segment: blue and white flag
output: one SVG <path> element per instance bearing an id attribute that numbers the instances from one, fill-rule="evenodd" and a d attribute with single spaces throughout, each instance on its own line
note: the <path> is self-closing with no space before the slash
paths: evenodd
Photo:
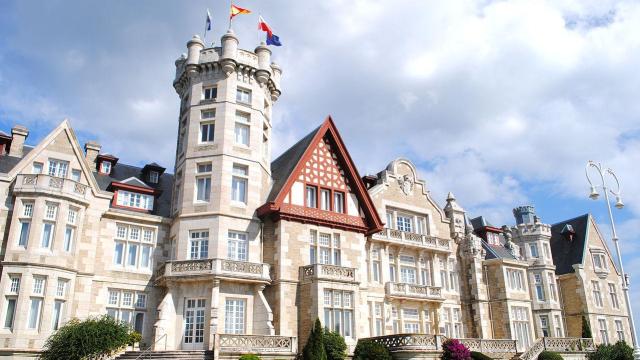
<path id="1" fill-rule="evenodd" d="M 206 27 L 206 31 L 210 31 L 211 30 L 212 22 L 211 15 L 209 11 L 209 9 L 207 9 Z"/>

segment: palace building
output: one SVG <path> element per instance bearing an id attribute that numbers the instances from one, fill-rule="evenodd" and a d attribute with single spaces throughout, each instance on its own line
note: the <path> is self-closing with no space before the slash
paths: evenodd
<path id="1" fill-rule="evenodd" d="M 196 35 L 187 44 L 187 54 L 177 59 L 174 86 L 180 102 L 174 173 L 153 162 L 140 167 L 120 163 L 117 154 L 102 153 L 100 144 L 88 142 L 82 148 L 67 119 L 36 144 L 27 145 L 28 129 L 19 125 L 0 135 L 0 230 L 4 234 L 0 254 L 0 356 L 23 358 L 35 357 L 49 336 L 71 319 L 107 314 L 123 321 L 142 334 L 141 348 L 173 354 L 191 350 L 194 358 L 236 359 L 242 353 L 259 353 L 263 359 L 292 359 L 303 347 L 316 318 L 327 328 L 341 334 L 352 352 L 359 339 L 370 338 L 387 346 L 397 358 L 438 358 L 439 344 L 446 338 L 458 338 L 473 349 L 487 353 L 529 356 L 539 349 L 559 347 L 577 356 L 593 347 L 592 339 L 582 339 L 583 321 L 588 321 L 596 344 L 631 339 L 620 275 L 605 241 L 592 216 L 586 215 L 551 225 L 543 223 L 531 205 L 514 208 L 515 225 L 496 227 L 482 216 L 470 217 L 450 192 L 443 207 L 429 188 L 410 160 L 398 158 L 376 175 L 361 176 L 330 116 L 272 162 L 272 111 L 281 93 L 281 68 L 271 61 L 271 50 L 262 44 L 253 51 L 240 50 L 238 39 L 230 29 L 221 39 L 221 47 L 206 48 Z M 128 352 L 120 358 L 137 357 L 141 352 Z"/>

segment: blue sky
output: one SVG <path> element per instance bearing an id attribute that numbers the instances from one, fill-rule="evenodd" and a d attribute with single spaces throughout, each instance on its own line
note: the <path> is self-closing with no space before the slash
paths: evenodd
<path id="1" fill-rule="evenodd" d="M 397 156 L 413 159 L 440 205 L 451 190 L 472 216 L 485 215 L 495 224 L 513 223 L 511 208 L 533 203 L 543 221 L 553 223 L 591 211 L 609 234 L 604 202 L 590 202 L 583 168 L 589 159 L 601 161 L 618 172 L 627 208 L 615 212 L 627 270 L 632 276 L 632 298 L 640 296 L 640 256 L 640 184 L 637 180 L 640 157 L 640 72 L 640 3 L 632 1 L 536 1 L 530 0 L 430 2 L 421 1 L 237 1 L 255 13 L 237 17 L 234 26 L 242 48 L 252 49 L 258 44 L 257 15 L 262 14 L 285 45 L 274 49 L 273 59 L 283 67 L 283 94 L 274 107 L 274 150 L 279 153 L 332 114 L 362 175 L 377 172 Z M 185 44 L 193 34 L 202 34 L 207 7 L 211 10 L 215 24 L 206 41 L 218 43 L 227 26 L 228 1 L 19 1 L 0 2 L 0 130 L 7 132 L 17 122 L 30 128 L 28 143 L 35 143 L 67 116 L 82 141 L 97 140 L 125 163 L 140 164 L 154 160 L 172 169 L 179 102 L 172 88 L 175 59 L 186 50 Z"/>

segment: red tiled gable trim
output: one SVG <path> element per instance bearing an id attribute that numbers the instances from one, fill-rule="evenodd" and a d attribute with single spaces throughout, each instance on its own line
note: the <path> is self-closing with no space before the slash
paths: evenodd
<path id="1" fill-rule="evenodd" d="M 116 190 L 124 190 L 145 194 L 155 195 L 159 195 L 160 193 L 161 192 L 155 189 L 132 185 L 118 182 L 113 182 L 109 185 L 108 189 L 111 190 L 115 189 Z"/>

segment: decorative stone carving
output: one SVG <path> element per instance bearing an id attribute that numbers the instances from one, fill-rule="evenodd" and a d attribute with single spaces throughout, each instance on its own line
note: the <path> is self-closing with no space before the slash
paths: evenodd
<path id="1" fill-rule="evenodd" d="M 403 177 L 399 178 L 398 177 L 398 182 L 401 189 L 405 195 L 409 196 L 412 192 L 414 184 L 413 179 L 408 175 L 404 175 Z"/>

